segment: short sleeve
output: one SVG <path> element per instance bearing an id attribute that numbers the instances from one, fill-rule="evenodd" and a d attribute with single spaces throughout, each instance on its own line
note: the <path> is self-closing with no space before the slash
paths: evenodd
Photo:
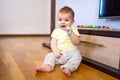
<path id="1" fill-rule="evenodd" d="M 72 28 L 72 29 L 76 36 L 80 36 L 80 33 L 79 33 L 77 28 Z"/>
<path id="2" fill-rule="evenodd" d="M 51 37 L 56 38 L 57 36 L 57 31 L 58 30 L 54 29 L 51 35 Z"/>

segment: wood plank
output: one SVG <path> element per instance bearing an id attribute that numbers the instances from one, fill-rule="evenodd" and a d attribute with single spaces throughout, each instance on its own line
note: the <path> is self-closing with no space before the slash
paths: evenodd
<path id="1" fill-rule="evenodd" d="M 118 79 L 114 77 L 104 73 L 91 67 L 81 63 L 81 64 L 77 71 L 73 72 L 72 77 L 73 78 L 67 78 L 60 70 L 60 65 L 58 65 L 56 66 L 54 71 L 50 73 L 36 73 L 35 68 L 37 65 L 42 64 L 42 62 L 44 59 L 45 55 L 51 51 L 51 50 L 42 46 L 42 43 L 46 42 L 50 42 L 50 37 L 36 36 L 37 37 L 32 36 L 28 37 L 24 36 L 16 37 L 0 37 L 0 80 L 116 80 Z"/>
<path id="2" fill-rule="evenodd" d="M 20 72 L 20 68 L 19 68 L 11 54 L 9 52 L 5 52 L 4 54 L 4 58 L 1 58 L 2 62 L 3 62 L 5 67 L 6 67 L 8 68 L 4 68 L 8 70 L 6 71 L 9 71 L 9 73 L 11 76 L 12 80 L 17 80 L 15 79 L 21 80 L 25 80 L 25 79 L 21 71 Z M 3 75 L 6 77 L 3 78 L 2 76 L 3 79 L 2 80 L 5 78 L 8 78 L 8 80 L 10 79 L 7 75 Z M 3 70 L 2 68 L 1 72 L 4 72 L 4 69 Z M 1 77 L 0 76 L 0 78 L 1 78 Z"/>

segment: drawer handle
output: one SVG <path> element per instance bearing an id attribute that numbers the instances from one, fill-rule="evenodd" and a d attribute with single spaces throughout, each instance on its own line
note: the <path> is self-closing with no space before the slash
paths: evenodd
<path id="1" fill-rule="evenodd" d="M 79 42 L 86 43 L 94 45 L 101 47 L 106 46 L 104 44 L 100 44 L 91 42 L 85 41 L 81 41 Z"/>

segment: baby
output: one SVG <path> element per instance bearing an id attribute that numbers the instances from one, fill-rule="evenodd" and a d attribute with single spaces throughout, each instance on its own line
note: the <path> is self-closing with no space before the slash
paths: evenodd
<path id="1" fill-rule="evenodd" d="M 61 67 L 60 68 L 63 73 L 68 77 L 71 77 L 72 76 L 72 72 L 78 69 L 79 66 L 81 62 L 82 58 L 81 54 L 80 56 L 80 51 L 78 49 L 78 44 L 80 43 L 80 39 L 79 37 L 80 35 L 77 29 L 78 28 L 71 28 L 71 27 L 74 22 L 74 11 L 69 7 L 66 6 L 62 8 L 58 11 L 58 16 L 57 14 L 58 20 L 58 27 L 54 29 L 54 31 L 52 33 L 51 38 L 52 36 L 51 42 L 51 46 L 52 52 L 46 55 L 46 56 L 42 65 L 39 65 L 36 69 L 37 72 L 51 72 L 53 71 L 56 64 L 61 64 Z"/>

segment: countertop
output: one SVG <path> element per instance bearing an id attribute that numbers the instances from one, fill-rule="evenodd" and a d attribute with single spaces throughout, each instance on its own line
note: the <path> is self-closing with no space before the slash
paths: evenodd
<path id="1" fill-rule="evenodd" d="M 87 29 L 78 29 L 78 31 L 81 35 L 82 34 L 95 35 L 100 36 L 113 37 L 120 38 L 120 30 L 114 30 L 116 29 L 108 30 L 101 30 Z"/>

